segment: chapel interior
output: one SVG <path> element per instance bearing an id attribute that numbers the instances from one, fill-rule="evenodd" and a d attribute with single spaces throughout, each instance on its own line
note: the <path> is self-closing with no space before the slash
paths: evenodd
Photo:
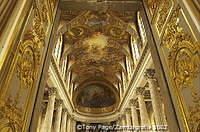
<path id="1" fill-rule="evenodd" d="M 200 132 L 200 0 L 0 0 L 0 132 Z"/>

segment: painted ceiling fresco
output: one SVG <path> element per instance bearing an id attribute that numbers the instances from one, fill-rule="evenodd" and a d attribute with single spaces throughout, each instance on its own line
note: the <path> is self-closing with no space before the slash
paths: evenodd
<path id="1" fill-rule="evenodd" d="M 74 63 L 70 68 L 76 76 L 73 81 L 79 84 L 89 78 L 94 77 L 101 77 L 115 84 L 120 82 L 119 78 L 115 75 L 123 71 L 126 75 L 126 71 L 123 67 L 120 62 L 124 63 L 123 62 L 126 55 L 131 54 L 123 47 L 129 43 L 130 33 L 126 32 L 127 27 L 127 23 L 123 21 L 119 18 L 113 15 L 112 12 L 85 11 L 79 16 L 74 18 L 68 26 L 68 30 L 64 34 L 64 42 L 69 45 L 68 54 L 70 61 Z"/>
<path id="2" fill-rule="evenodd" d="M 129 23 L 133 21 L 134 13 L 127 12 L 125 13 L 109 11 L 81 11 L 81 12 L 74 13 L 68 12 L 64 12 L 61 18 L 72 15 L 67 19 L 62 19 L 67 23 L 63 26 L 68 30 L 63 31 L 63 37 L 68 58 L 71 64 L 68 68 L 72 74 L 72 78 L 71 83 L 75 83 L 77 87 L 84 82 L 92 78 L 97 80 L 106 80 L 114 86 L 119 83 L 122 83 L 122 79 L 118 76 L 124 71 L 125 79 L 127 79 L 127 71 L 123 65 L 125 65 L 125 57 L 131 55 L 129 48 L 126 47 L 130 42 L 130 36 L 135 33 L 136 28 L 130 28 Z M 116 100 L 113 94 L 109 88 L 102 85 L 98 85 L 94 85 L 88 86 L 82 89 L 77 98 L 76 103 L 82 107 L 101 108 L 108 107 L 116 103 Z"/>
<path id="3" fill-rule="evenodd" d="M 97 108 L 107 107 L 112 105 L 116 103 L 116 100 L 113 92 L 107 87 L 103 85 L 95 84 L 91 84 L 93 85 L 86 86 L 85 88 L 81 89 L 81 91 L 78 95 L 76 102 L 79 105 L 84 107 Z"/>

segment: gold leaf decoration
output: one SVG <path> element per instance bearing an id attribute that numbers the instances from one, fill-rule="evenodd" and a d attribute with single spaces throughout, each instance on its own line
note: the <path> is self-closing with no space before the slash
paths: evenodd
<path id="1" fill-rule="evenodd" d="M 182 116 L 187 118 L 186 119 L 185 125 L 189 123 L 189 130 L 193 132 L 198 124 L 196 123 L 198 123 L 200 119 L 199 100 L 199 96 L 197 93 L 197 88 L 194 84 L 194 82 L 200 72 L 200 45 L 193 42 L 191 35 L 183 31 L 183 27 L 180 26 L 179 19 L 180 10 L 181 10 L 180 6 L 178 6 L 173 12 L 168 24 L 167 23 L 167 28 L 164 33 L 163 40 L 161 44 L 161 47 L 165 47 L 169 50 L 168 63 L 171 72 L 170 74 L 175 84 L 175 88 L 178 92 L 178 95 L 179 101 L 182 100 L 180 96 L 182 88 L 190 88 L 192 92 L 191 91 L 191 95 L 193 98 L 193 105 L 189 108 L 188 115 L 184 115 Z M 182 105 L 182 102 L 179 102 L 180 105 Z M 179 106 L 183 108 L 185 107 L 181 106 Z M 181 113 L 184 114 L 186 113 Z"/>

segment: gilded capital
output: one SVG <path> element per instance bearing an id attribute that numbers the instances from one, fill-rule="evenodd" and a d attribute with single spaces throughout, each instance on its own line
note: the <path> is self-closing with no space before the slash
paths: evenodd
<path id="1" fill-rule="evenodd" d="M 155 79 L 155 69 L 146 69 L 146 71 L 144 73 L 145 78 L 148 79 Z"/>
<path id="2" fill-rule="evenodd" d="M 65 107 L 62 111 L 64 112 L 62 113 L 66 113 L 67 111 L 67 109 Z"/>
<path id="3" fill-rule="evenodd" d="M 142 95 L 144 92 L 145 88 L 143 87 L 137 87 L 136 90 L 136 94 L 138 95 Z"/>
<path id="4" fill-rule="evenodd" d="M 63 100 L 61 99 L 56 99 L 56 106 L 61 106 L 63 104 Z"/>
<path id="5" fill-rule="evenodd" d="M 130 105 L 133 106 L 137 106 L 137 102 L 138 104 L 137 99 L 131 99 L 130 101 Z"/>
<path id="6" fill-rule="evenodd" d="M 130 108 L 126 108 L 125 111 L 126 113 L 130 113 L 131 108 L 130 110 Z"/>
<path id="7" fill-rule="evenodd" d="M 58 90 L 54 87 L 50 87 L 52 88 L 48 88 L 48 94 L 49 96 L 56 95 L 57 91 Z"/>

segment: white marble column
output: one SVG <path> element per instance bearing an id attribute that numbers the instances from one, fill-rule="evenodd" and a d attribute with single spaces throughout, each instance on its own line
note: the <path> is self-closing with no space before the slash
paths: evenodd
<path id="1" fill-rule="evenodd" d="M 131 116 L 132 122 L 132 126 L 136 128 L 138 125 L 139 127 L 139 123 L 137 111 L 136 109 L 137 105 L 137 100 L 132 100 L 130 101 L 131 111 Z M 136 132 L 135 130 L 134 132 Z"/>
<path id="2" fill-rule="evenodd" d="M 147 69 L 145 73 L 145 76 L 147 80 L 149 85 L 148 86 L 150 90 L 151 97 L 153 110 L 154 112 L 156 123 L 156 125 L 160 125 L 164 124 L 162 122 L 162 114 L 161 105 L 160 98 L 158 92 L 158 86 L 157 81 L 155 77 L 155 70 L 153 69 Z"/>
<path id="3" fill-rule="evenodd" d="M 137 94 L 138 100 L 140 111 L 141 125 L 144 126 L 150 126 L 150 122 L 149 117 L 146 106 L 143 94 L 144 90 L 144 88 L 142 87 L 137 87 Z"/>
<path id="4" fill-rule="evenodd" d="M 67 132 L 71 132 L 71 125 L 72 125 L 71 121 L 71 117 L 69 116 L 68 115 L 67 124 Z"/>
<path id="5" fill-rule="evenodd" d="M 76 132 L 76 122 L 73 118 L 71 121 L 72 125 L 71 123 L 72 130 L 71 128 L 72 132 Z"/>
<path id="6" fill-rule="evenodd" d="M 39 116 L 38 124 L 36 132 L 40 132 L 42 128 L 44 120 L 44 115 L 43 114 L 46 109 L 46 105 L 43 101 L 42 103 Z"/>
<path id="7" fill-rule="evenodd" d="M 122 115 L 121 122 L 122 120 L 122 126 L 124 127 L 122 132 L 123 132 L 127 131 L 125 129 L 126 123 L 126 119 L 125 115 Z"/>
<path id="8" fill-rule="evenodd" d="M 54 131 L 56 132 L 60 132 L 61 121 L 62 109 L 62 105 L 63 101 L 59 99 L 60 100 L 56 100 L 56 107 L 57 107 L 55 119 L 55 126 Z"/>
<path id="9" fill-rule="evenodd" d="M 62 117 L 61 128 L 61 132 L 66 132 L 66 128 L 67 120 L 67 109 L 63 109 L 62 112 L 63 110 Z"/>
<path id="10" fill-rule="evenodd" d="M 126 120 L 126 125 L 127 127 L 131 127 L 132 126 L 131 123 L 131 116 L 130 109 L 126 109 L 126 114 L 125 112 Z M 131 132 L 131 130 L 127 130 L 127 132 Z"/>
<path id="11" fill-rule="evenodd" d="M 49 98 L 46 112 L 44 122 L 42 129 L 42 132 L 51 132 L 52 123 L 53 117 L 54 107 L 56 95 L 56 88 L 49 88 L 48 90 Z"/>
<path id="12" fill-rule="evenodd" d="M 120 120 L 121 122 L 120 118 L 119 116 L 116 122 L 116 125 L 119 126 L 121 126 L 121 124 Z M 120 132 L 120 130 L 117 130 L 117 132 Z"/>

